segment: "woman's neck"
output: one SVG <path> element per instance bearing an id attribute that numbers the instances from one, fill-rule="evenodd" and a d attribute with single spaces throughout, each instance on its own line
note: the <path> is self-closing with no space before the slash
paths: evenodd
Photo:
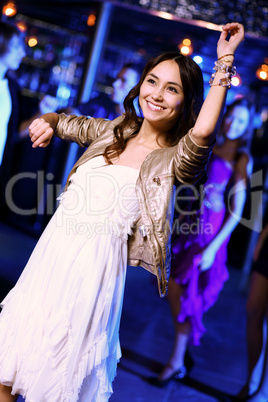
<path id="1" fill-rule="evenodd" d="M 145 120 L 143 120 L 143 122 L 139 131 L 139 132 L 136 137 L 136 141 L 139 143 L 155 149 L 156 148 L 161 148 L 166 146 L 163 136 L 162 132 L 160 132 L 160 131 Z"/>

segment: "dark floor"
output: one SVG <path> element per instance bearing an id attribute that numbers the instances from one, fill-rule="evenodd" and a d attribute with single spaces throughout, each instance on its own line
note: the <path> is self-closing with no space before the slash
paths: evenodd
<path id="1" fill-rule="evenodd" d="M 149 273 L 142 269 L 129 267 L 127 278 L 120 334 L 123 356 L 118 366 L 118 372 L 114 384 L 114 393 L 110 400 L 114 402 L 171 402 L 175 401 L 186 402 L 199 402 L 226 401 L 227 394 L 235 394 L 240 388 L 246 376 L 245 310 L 246 295 L 239 291 L 240 270 L 230 268 L 230 278 L 221 294 L 217 303 L 206 314 L 204 320 L 207 332 L 202 339 L 201 346 L 190 348 L 195 364 L 188 379 L 184 383 L 170 382 L 166 388 L 162 389 L 149 384 L 146 380 L 146 376 L 152 376 L 166 361 L 172 346 L 173 328 L 167 300 L 159 298 L 154 278 Z M 1 223 L 0 228 L 0 295 L 2 299 L 18 277 L 26 262 L 37 240 L 36 238 Z M 24 401 L 20 396 L 19 401 Z"/>

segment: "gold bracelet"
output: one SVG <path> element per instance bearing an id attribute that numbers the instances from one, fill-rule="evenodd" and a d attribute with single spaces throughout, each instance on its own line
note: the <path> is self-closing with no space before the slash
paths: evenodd
<path id="1" fill-rule="evenodd" d="M 220 83 L 214 84 L 210 84 L 210 87 L 214 86 L 218 86 L 225 87 L 228 89 L 232 88 L 231 87 L 231 80 L 227 78 L 222 78 L 224 79 L 220 79 L 219 82 Z"/>
<path id="2" fill-rule="evenodd" d="M 232 61 L 227 59 L 226 60 L 222 60 L 222 62 L 228 62 L 232 63 Z"/>
<path id="3" fill-rule="evenodd" d="M 233 56 L 234 58 L 234 54 L 226 54 L 224 55 L 219 58 L 218 57 L 218 61 L 224 58 L 225 57 L 229 56 Z"/>

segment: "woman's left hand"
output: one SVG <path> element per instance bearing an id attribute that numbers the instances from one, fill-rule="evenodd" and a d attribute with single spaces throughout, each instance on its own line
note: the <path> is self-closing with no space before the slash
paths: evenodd
<path id="1" fill-rule="evenodd" d="M 222 57 L 223 55 L 230 54 L 234 54 L 236 50 L 239 45 L 244 39 L 244 28 L 242 24 L 235 22 L 231 22 L 233 23 L 228 23 L 224 26 L 222 28 L 222 32 L 218 41 L 217 48 L 217 52 L 218 58 Z M 230 37 L 228 41 L 227 39 L 228 35 L 230 32 Z"/>
<path id="2" fill-rule="evenodd" d="M 214 248 L 212 244 L 208 245 L 199 256 L 200 260 L 198 266 L 199 264 L 199 268 L 201 271 L 205 271 L 211 268 L 211 267 L 214 262 L 217 251 L 218 250 Z"/>

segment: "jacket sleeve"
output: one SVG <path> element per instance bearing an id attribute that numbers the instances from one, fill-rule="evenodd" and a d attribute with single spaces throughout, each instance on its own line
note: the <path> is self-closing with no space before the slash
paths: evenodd
<path id="1" fill-rule="evenodd" d="M 194 184 L 201 179 L 205 172 L 207 167 L 208 162 L 210 158 L 215 141 L 209 146 L 200 146 L 194 142 L 191 136 L 192 128 L 179 142 L 177 146 L 177 150 L 175 154 L 174 162 L 174 166 L 175 174 L 178 180 L 182 183 L 187 183 Z"/>
<path id="2" fill-rule="evenodd" d="M 54 134 L 58 137 L 67 141 L 76 142 L 80 146 L 84 147 L 88 147 L 91 143 L 94 140 L 102 134 L 111 124 L 115 125 L 117 119 L 113 121 L 106 120 L 102 118 L 95 118 L 87 116 L 67 115 L 63 113 L 59 115 L 59 119 Z"/>

